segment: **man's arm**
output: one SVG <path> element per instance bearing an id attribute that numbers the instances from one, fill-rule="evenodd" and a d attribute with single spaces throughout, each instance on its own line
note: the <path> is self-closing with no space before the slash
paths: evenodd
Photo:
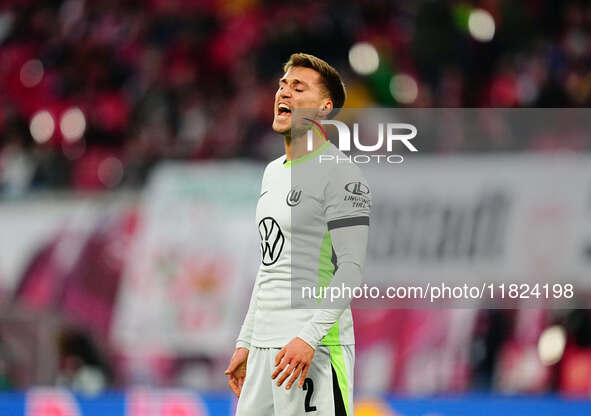
<path id="1" fill-rule="evenodd" d="M 369 227 L 365 225 L 356 225 L 329 230 L 337 259 L 337 270 L 327 290 L 328 295 L 321 302 L 320 309 L 316 311 L 312 318 L 297 335 L 313 348 L 320 344 L 322 339 L 337 321 L 353 299 L 346 295 L 350 295 L 356 287 L 361 285 L 367 245 Z M 330 287 L 342 288 L 348 286 L 351 290 L 340 291 L 340 298 L 330 299 Z"/>
<path id="2" fill-rule="evenodd" d="M 257 273 L 249 304 L 248 310 L 244 320 L 238 337 L 236 343 L 236 348 L 250 348 L 250 341 L 252 336 L 254 325 L 254 320 L 257 304 L 256 297 L 257 299 L 258 285 L 258 273 Z M 267 168 L 264 169 L 261 185 L 261 193 L 265 187 L 265 184 Z"/>
<path id="3" fill-rule="evenodd" d="M 246 376 L 246 366 L 254 325 L 257 303 L 257 296 L 259 284 L 257 273 L 249 304 L 248 310 L 244 320 L 238 337 L 236 343 L 236 347 L 228 367 L 224 373 L 229 376 L 228 384 L 237 397 L 240 397 L 241 390 Z M 264 170 L 261 189 L 264 188 L 266 169 Z"/>
<path id="4" fill-rule="evenodd" d="M 224 374 L 229 375 L 228 385 L 238 398 L 240 397 L 241 391 L 246 375 L 246 364 L 249 352 L 253 329 L 257 303 L 256 299 L 258 290 L 258 280 L 257 278 L 252 292 L 248 310 L 236 342 L 236 348 L 232 357 L 229 365 Z"/>
<path id="5" fill-rule="evenodd" d="M 236 348 L 245 348 L 249 349 L 253 331 L 254 325 L 254 319 L 256 311 L 257 303 L 256 299 L 258 290 L 258 278 L 254 285 L 251 296 L 247 313 L 244 320 L 238 337 L 236 343 Z"/>
<path id="6" fill-rule="evenodd" d="M 291 377 L 286 386 L 287 390 L 300 377 L 299 387 L 302 387 L 305 380 L 314 354 L 314 350 L 351 302 L 351 297 L 343 296 L 332 301 L 329 296 L 321 302 L 321 309 L 317 310 L 310 321 L 305 325 L 296 338 L 291 341 L 277 354 L 275 362 L 276 369 L 272 375 L 273 380 L 283 372 L 276 384 L 280 386 L 291 374 Z M 368 225 L 355 225 L 336 228 L 329 230 L 337 259 L 337 270 L 329 287 L 351 287 L 351 294 L 353 289 L 361 284 L 368 238 Z M 287 367 L 287 371 L 282 371 Z"/>

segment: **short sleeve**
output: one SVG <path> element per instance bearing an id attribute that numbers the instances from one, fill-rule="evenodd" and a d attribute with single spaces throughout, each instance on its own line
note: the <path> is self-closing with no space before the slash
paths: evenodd
<path id="1" fill-rule="evenodd" d="M 367 181 L 358 166 L 353 164 L 343 168 L 340 166 L 330 171 L 325 192 L 325 216 L 329 230 L 337 228 L 355 225 L 369 225 L 369 218 L 371 206 L 371 192 Z"/>

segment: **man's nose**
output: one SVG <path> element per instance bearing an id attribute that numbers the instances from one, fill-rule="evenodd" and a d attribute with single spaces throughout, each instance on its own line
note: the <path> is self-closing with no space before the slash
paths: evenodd
<path id="1" fill-rule="evenodd" d="M 287 98 L 291 97 L 291 89 L 289 87 L 285 87 L 280 93 L 280 97 L 283 98 Z"/>

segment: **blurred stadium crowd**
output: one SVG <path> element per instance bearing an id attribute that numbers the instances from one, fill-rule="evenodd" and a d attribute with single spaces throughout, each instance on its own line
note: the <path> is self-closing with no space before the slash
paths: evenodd
<path id="1" fill-rule="evenodd" d="M 200 159 L 243 157 L 267 160 L 281 149 L 281 143 L 270 131 L 273 95 L 283 62 L 296 50 L 320 55 L 343 73 L 349 87 L 348 107 L 395 106 L 440 107 L 556 107 L 586 106 L 591 103 L 591 7 L 587 1 L 533 1 L 517 2 L 494 0 L 473 2 L 445 1 L 396 2 L 375 0 L 281 3 L 254 1 L 107 0 L 98 2 L 79 0 L 5 1 L 0 5 L 0 183 L 5 195 L 15 195 L 32 188 L 70 188 L 88 190 L 140 185 L 155 162 L 168 158 Z M 423 143 L 422 151 L 500 150 L 561 148 L 588 149 L 588 141 L 545 138 L 537 142 L 483 143 Z"/>
<path id="2" fill-rule="evenodd" d="M 85 1 L 81 0 L 7 1 L 0 5 L 0 192 L 4 198 L 20 197 L 34 190 L 100 190 L 142 186 L 153 165 L 168 159 L 201 160 L 239 158 L 270 160 L 282 151 L 281 139 L 270 131 L 273 97 L 282 64 L 292 52 L 303 51 L 321 56 L 340 70 L 349 88 L 348 107 L 585 107 L 591 105 L 591 1 L 442 1 L 392 2 L 384 0 L 309 2 L 162 0 Z M 480 311 L 476 317 L 475 334 L 470 340 L 465 357 L 447 357 L 455 369 L 432 377 L 442 383 L 414 388 L 413 369 L 399 370 L 418 342 L 439 349 L 446 343 L 440 314 L 427 311 L 367 311 L 358 312 L 360 349 L 390 345 L 393 340 L 375 338 L 375 333 L 396 334 L 399 347 L 391 363 L 393 377 L 376 386 L 377 390 L 424 391 L 483 389 L 530 392 L 557 390 L 583 395 L 591 391 L 591 321 L 588 313 L 579 310 L 570 312 L 520 311 Z M 123 385 L 130 379 L 115 368 L 118 358 L 101 339 L 107 331 L 110 312 L 90 324 L 91 334 L 71 328 L 58 333 L 58 384 L 90 390 Z M 113 239 L 119 241 L 132 232 L 135 212 L 89 239 L 72 273 L 77 288 L 112 305 L 123 261 L 111 253 Z M 545 137 L 541 140 L 481 143 L 460 142 L 422 143 L 421 152 L 556 150 L 589 150 L 590 138 Z M 183 366 L 191 366 L 206 375 L 205 380 L 186 383 L 194 387 L 223 386 L 222 368 L 226 363 L 204 356 L 181 360 L 163 359 L 151 363 L 157 374 L 143 379 L 158 385 L 180 384 Z M 43 296 L 43 281 L 59 275 L 59 269 L 48 260 L 60 241 L 52 241 L 33 259 L 19 290 L 24 304 L 42 311 L 55 306 L 35 303 Z M 0 336 L 0 387 L 26 387 L 40 378 L 38 364 L 7 349 Z M 535 367 L 541 329 L 559 323 L 568 333 L 552 333 L 547 349 L 563 343 L 559 353 L 573 358 L 561 366 Z M 38 322 L 25 330 L 34 340 Z M 85 307 L 77 304 L 69 310 L 83 315 Z M 58 299 L 68 308 L 67 296 Z M 392 329 L 375 331 L 376 325 Z"/>

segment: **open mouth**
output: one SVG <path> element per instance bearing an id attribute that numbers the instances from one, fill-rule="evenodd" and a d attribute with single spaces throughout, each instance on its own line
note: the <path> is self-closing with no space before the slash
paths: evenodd
<path id="1" fill-rule="evenodd" d="M 289 117 L 291 114 L 291 110 L 289 106 L 285 104 L 282 103 L 278 105 L 277 116 L 282 117 Z"/>

